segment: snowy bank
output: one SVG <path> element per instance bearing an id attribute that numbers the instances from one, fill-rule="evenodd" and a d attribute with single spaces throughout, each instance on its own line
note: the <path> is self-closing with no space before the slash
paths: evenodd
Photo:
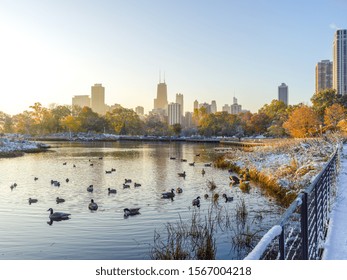
<path id="1" fill-rule="evenodd" d="M 49 146 L 45 144 L 42 143 L 38 143 L 25 140 L 16 140 L 9 138 L 0 138 L 0 157 L 11 157 L 23 155 L 24 153 L 33 152 L 40 152 L 45 150 L 50 147 Z"/>
<path id="2" fill-rule="evenodd" d="M 254 147 L 251 151 L 244 151 L 237 149 L 225 154 L 225 159 L 240 169 L 255 170 L 262 173 L 263 175 L 276 182 L 279 186 L 292 192 L 297 193 L 312 182 L 317 174 L 321 171 L 323 167 L 335 150 L 339 140 L 336 136 L 324 139 L 294 139 L 280 140 L 271 144 L 272 145 Z"/>

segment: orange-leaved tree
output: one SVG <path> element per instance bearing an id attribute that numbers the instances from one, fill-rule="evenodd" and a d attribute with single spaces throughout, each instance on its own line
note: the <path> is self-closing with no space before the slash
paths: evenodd
<path id="1" fill-rule="evenodd" d="M 316 112 L 311 108 L 305 105 L 296 108 L 290 115 L 287 121 L 283 125 L 283 126 L 287 133 L 294 137 L 298 138 L 311 137 L 319 132 L 319 127 L 320 123 L 319 118 Z"/>

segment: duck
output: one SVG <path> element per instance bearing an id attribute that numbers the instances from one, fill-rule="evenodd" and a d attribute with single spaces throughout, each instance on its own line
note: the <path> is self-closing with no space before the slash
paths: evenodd
<path id="1" fill-rule="evenodd" d="M 91 186 L 87 187 L 87 191 L 89 192 L 93 192 L 93 185 L 89 185 Z"/>
<path id="2" fill-rule="evenodd" d="M 66 178 L 66 180 L 64 180 L 68 183 L 69 182 L 69 178 Z"/>
<path id="3" fill-rule="evenodd" d="M 200 207 L 200 196 L 196 197 L 198 198 L 193 199 L 192 204 L 194 206 Z"/>
<path id="4" fill-rule="evenodd" d="M 60 186 L 60 182 L 56 180 L 51 180 L 51 185 L 53 185 L 59 187 Z"/>
<path id="5" fill-rule="evenodd" d="M 187 159 L 181 159 L 181 162 L 187 162 Z"/>
<path id="6" fill-rule="evenodd" d="M 233 201 L 233 197 L 229 197 L 225 194 L 221 195 L 225 198 L 225 202 L 229 202 Z"/>
<path id="7" fill-rule="evenodd" d="M 38 177 L 34 177 L 34 181 L 37 181 L 38 179 Z"/>
<path id="8" fill-rule="evenodd" d="M 195 162 L 191 162 L 190 164 L 189 162 L 189 166 L 195 166 Z"/>
<path id="9" fill-rule="evenodd" d="M 72 214 L 61 212 L 54 212 L 52 208 L 50 208 L 46 211 L 50 211 L 49 219 L 50 218 L 52 220 L 65 220 L 70 218 L 68 217 Z"/>
<path id="10" fill-rule="evenodd" d="M 205 163 L 204 166 L 207 167 L 211 167 L 212 165 L 212 163 Z"/>
<path id="11" fill-rule="evenodd" d="M 113 172 L 111 171 L 107 171 L 106 169 L 105 173 L 107 174 L 111 174 Z"/>
<path id="12" fill-rule="evenodd" d="M 169 192 L 162 193 L 162 198 L 173 198 L 175 196 L 174 189 L 170 189 L 172 190 Z"/>
<path id="13" fill-rule="evenodd" d="M 93 199 L 91 199 L 91 201 L 88 206 L 88 208 L 93 211 L 94 211 L 98 209 L 98 205 L 95 203 Z"/>
<path id="14" fill-rule="evenodd" d="M 127 183 L 131 183 L 133 181 L 130 179 L 125 179 L 125 185 Z"/>
<path id="15" fill-rule="evenodd" d="M 109 194 L 112 193 L 117 193 L 117 190 L 115 189 L 108 188 L 108 192 Z"/>
<path id="16" fill-rule="evenodd" d="M 111 168 L 111 171 L 114 172 L 117 170 L 115 168 Z"/>
<path id="17" fill-rule="evenodd" d="M 201 172 L 203 176 L 204 174 L 205 176 L 205 172 L 206 173 L 204 169 L 203 168 Z"/>
<path id="18" fill-rule="evenodd" d="M 56 199 L 56 203 L 61 203 L 65 202 L 65 199 L 57 197 Z"/>
<path id="19" fill-rule="evenodd" d="M 186 172 L 185 171 L 181 173 L 178 173 L 178 176 L 181 177 L 185 177 L 186 176 Z"/>
<path id="20" fill-rule="evenodd" d="M 64 162 L 63 165 L 67 165 L 67 162 Z"/>
<path id="21" fill-rule="evenodd" d="M 30 198 L 28 200 L 29 204 L 33 203 L 37 203 L 38 201 L 38 199 Z"/>
<path id="22" fill-rule="evenodd" d="M 171 155 L 170 160 L 175 160 L 177 158 L 172 156 Z"/>
<path id="23" fill-rule="evenodd" d="M 134 186 L 135 187 L 140 187 L 142 185 L 140 183 L 136 183 L 135 181 Z"/>
<path id="24" fill-rule="evenodd" d="M 124 216 L 131 216 L 140 214 L 139 210 L 141 209 L 139 208 L 124 208 Z"/>
<path id="25" fill-rule="evenodd" d="M 130 188 L 130 185 L 124 183 L 123 186 L 123 188 Z"/>
<path id="26" fill-rule="evenodd" d="M 207 194 L 205 194 L 204 197 L 206 199 L 208 199 L 209 195 Z"/>
<path id="27" fill-rule="evenodd" d="M 176 192 L 178 193 L 182 193 L 183 191 L 184 190 L 180 187 L 177 187 Z"/>

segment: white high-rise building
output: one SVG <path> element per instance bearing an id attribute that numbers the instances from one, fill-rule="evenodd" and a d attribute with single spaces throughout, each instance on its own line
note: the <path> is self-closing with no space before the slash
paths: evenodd
<path id="1" fill-rule="evenodd" d="M 347 94 L 347 30 L 336 30 L 333 45 L 333 88 L 336 90 L 337 94 Z"/>
<path id="2" fill-rule="evenodd" d="M 73 107 L 75 105 L 81 107 L 81 108 L 86 107 L 91 107 L 90 103 L 91 101 L 89 96 L 87 95 L 75 95 L 72 99 L 72 103 Z"/>
<path id="3" fill-rule="evenodd" d="M 242 109 L 242 106 L 238 104 L 237 98 L 235 97 L 233 97 L 233 103 L 230 107 L 230 113 L 233 114 L 237 115 L 237 114 L 241 113 Z"/>
<path id="4" fill-rule="evenodd" d="M 284 83 L 283 83 L 279 86 L 278 87 L 278 100 L 280 101 L 282 101 L 286 104 L 284 105 L 288 105 L 288 86 Z"/>
<path id="5" fill-rule="evenodd" d="M 222 107 L 222 111 L 225 112 L 229 113 L 230 114 L 231 113 L 231 109 L 230 105 L 226 104 Z"/>
<path id="6" fill-rule="evenodd" d="M 170 103 L 168 106 L 168 121 L 169 125 L 180 124 L 182 125 L 181 105 L 177 103 Z"/>
<path id="7" fill-rule="evenodd" d="M 176 103 L 180 104 L 181 105 L 180 109 L 181 107 L 181 115 L 183 118 L 184 114 L 183 115 L 184 107 L 184 103 L 183 94 L 176 94 Z"/>

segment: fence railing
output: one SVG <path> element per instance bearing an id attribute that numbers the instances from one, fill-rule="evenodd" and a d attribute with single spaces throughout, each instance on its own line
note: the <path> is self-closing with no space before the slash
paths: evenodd
<path id="1" fill-rule="evenodd" d="M 258 244 L 245 259 L 263 259 L 267 260 L 286 259 L 295 260 L 299 259 L 304 260 L 311 260 L 320 259 L 323 251 L 323 246 L 328 227 L 329 219 L 329 215 L 335 194 L 336 181 L 339 165 L 340 148 L 338 146 L 327 163 L 311 184 L 299 194 L 295 201 L 291 204 L 283 215 L 279 223 L 276 225 L 265 234 Z"/>

